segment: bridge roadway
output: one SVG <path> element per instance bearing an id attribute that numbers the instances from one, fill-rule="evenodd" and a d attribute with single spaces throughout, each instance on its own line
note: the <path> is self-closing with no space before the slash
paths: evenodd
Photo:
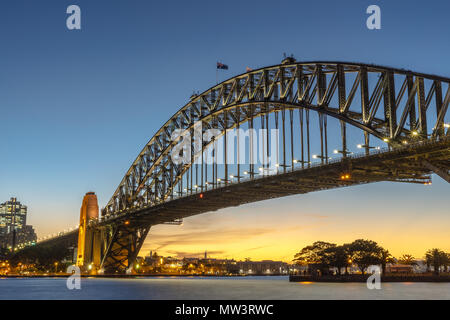
<path id="1" fill-rule="evenodd" d="M 381 181 L 409 182 L 426 184 L 431 181 L 431 171 L 425 163 L 431 163 L 447 172 L 450 168 L 450 136 L 442 141 L 438 142 L 412 145 L 389 151 L 384 150 L 368 155 L 362 155 L 348 156 L 337 161 L 331 161 L 327 164 L 312 166 L 308 168 L 291 170 L 286 167 L 286 173 L 275 175 L 269 175 L 237 183 L 229 183 L 218 188 L 202 192 L 202 198 L 199 193 L 178 198 L 150 207 L 128 209 L 126 214 L 115 216 L 99 223 L 99 225 L 110 224 L 112 220 L 119 220 L 134 225 L 155 225 L 225 208 L 242 205 L 248 203 L 317 191 Z M 342 179 L 343 174 L 350 174 L 350 179 Z M 278 168 L 282 172 L 284 168 Z"/>
<path id="2" fill-rule="evenodd" d="M 253 179 L 243 180 L 239 183 L 229 183 L 218 188 L 177 198 L 154 206 L 141 208 L 131 208 L 115 216 L 110 217 L 91 224 L 91 228 L 100 228 L 112 224 L 127 224 L 131 226 L 153 226 L 196 215 L 248 203 L 317 191 L 383 181 L 403 182 L 427 184 L 431 182 L 429 163 L 447 173 L 450 167 L 450 136 L 439 142 L 428 142 L 406 146 L 393 150 L 382 150 L 367 155 L 363 154 L 350 156 L 334 161 L 330 161 L 326 164 L 316 164 L 309 167 L 292 169 L 286 167 L 286 173 L 282 173 L 275 175 L 257 176 Z M 75 245 L 78 237 L 78 230 L 74 230 L 61 236 L 42 241 L 37 245 L 60 242 Z M 341 179 L 344 174 L 349 174 L 350 179 Z M 283 172 L 283 167 L 278 170 Z"/>

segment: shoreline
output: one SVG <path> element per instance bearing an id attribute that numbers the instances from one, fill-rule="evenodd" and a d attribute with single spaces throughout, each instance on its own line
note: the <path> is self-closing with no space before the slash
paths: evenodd
<path id="1" fill-rule="evenodd" d="M 290 275 L 289 278 L 289 282 L 319 282 L 340 283 L 344 283 L 355 282 L 362 283 L 367 282 L 367 280 L 371 275 L 359 275 L 324 276 L 312 276 Z M 381 282 L 450 282 L 450 275 L 410 275 L 406 274 L 404 275 L 389 275 L 381 276 Z"/>
<path id="2" fill-rule="evenodd" d="M 270 277 L 279 276 L 288 277 L 288 282 L 305 282 L 312 283 L 316 282 L 329 283 L 365 283 L 370 275 L 363 275 L 359 274 L 355 275 L 327 276 L 293 275 L 272 274 L 270 275 L 263 274 L 245 275 L 207 275 L 165 274 L 137 274 L 97 275 L 81 274 L 80 278 L 128 279 L 151 278 L 235 278 L 240 277 L 244 278 L 249 277 Z M 381 276 L 381 282 L 387 283 L 392 282 L 397 282 L 450 283 L 450 275 L 387 275 L 385 276 Z M 70 274 L 57 274 L 35 275 L 15 275 L 0 275 L 0 280 L 5 279 L 24 279 L 67 278 L 71 276 Z"/>
<path id="3" fill-rule="evenodd" d="M 276 274 L 272 274 L 268 275 L 264 274 L 246 275 L 235 274 L 231 275 L 211 275 L 189 274 L 191 275 L 183 274 L 121 274 L 113 275 L 115 274 L 103 275 L 97 275 L 81 274 L 80 277 L 85 278 L 152 278 L 163 277 L 167 278 L 171 277 L 196 278 L 204 278 L 210 277 L 221 278 L 242 277 L 242 278 L 255 276 L 260 277 L 264 277 L 283 276 L 288 277 L 288 275 Z M 0 275 L 0 279 L 11 278 L 68 278 L 71 274 L 49 274 L 45 275 Z"/>

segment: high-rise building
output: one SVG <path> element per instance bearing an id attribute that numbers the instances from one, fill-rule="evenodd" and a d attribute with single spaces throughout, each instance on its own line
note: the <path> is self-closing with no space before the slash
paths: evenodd
<path id="1" fill-rule="evenodd" d="M 26 225 L 27 206 L 23 205 L 19 202 L 18 202 L 16 198 L 11 198 L 10 200 L 4 203 L 0 204 L 0 234 L 6 234 L 12 232 L 15 226 L 16 231 L 20 229 Z"/>
<path id="2" fill-rule="evenodd" d="M 0 246 L 11 248 L 19 244 L 32 241 L 36 241 L 36 235 L 32 226 L 26 224 L 27 212 L 27 206 L 22 204 L 14 197 L 0 205 Z"/>

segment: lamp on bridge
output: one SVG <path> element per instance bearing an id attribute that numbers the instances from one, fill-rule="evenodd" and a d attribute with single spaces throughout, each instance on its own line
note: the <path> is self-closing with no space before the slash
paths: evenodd
<path id="1" fill-rule="evenodd" d="M 267 167 L 259 167 L 259 169 L 258 169 L 261 173 L 265 174 L 266 172 L 270 172 L 269 173 L 273 170 L 271 168 Z M 275 167 L 279 167 L 280 166 L 279 164 L 275 164 Z"/>
<path id="2" fill-rule="evenodd" d="M 230 182 L 230 180 L 222 178 L 217 178 L 217 182 L 220 184 L 224 183 L 225 184 Z"/>
<path id="3" fill-rule="evenodd" d="M 313 154 L 312 157 L 314 159 L 319 159 L 324 160 L 329 159 L 329 160 L 333 158 L 319 155 Z"/>
<path id="4" fill-rule="evenodd" d="M 307 162 L 309 161 L 304 161 L 296 159 L 294 159 L 293 162 L 294 164 L 299 163 L 310 164 L 311 162 L 312 161 Z"/>
<path id="5" fill-rule="evenodd" d="M 372 146 L 364 144 L 359 144 L 358 143 L 357 148 L 362 149 L 362 148 L 371 149 L 379 150 L 382 149 L 378 146 Z"/>
<path id="6" fill-rule="evenodd" d="M 350 154 L 352 154 L 354 153 L 347 150 L 338 150 L 336 149 L 332 152 L 335 154 L 343 154 L 344 158 L 345 157 Z"/>
<path id="7" fill-rule="evenodd" d="M 276 168 L 281 167 L 290 167 L 290 165 L 286 165 L 277 163 L 276 165 L 275 163 L 275 167 L 278 167 Z M 269 167 L 268 169 L 270 170 Z"/>
<path id="8" fill-rule="evenodd" d="M 243 171 L 244 175 L 250 175 L 251 176 L 260 174 L 258 172 L 250 171 L 244 171 L 244 173 Z"/>

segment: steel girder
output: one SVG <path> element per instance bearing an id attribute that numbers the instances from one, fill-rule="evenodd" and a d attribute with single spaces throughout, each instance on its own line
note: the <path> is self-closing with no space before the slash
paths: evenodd
<path id="1" fill-rule="evenodd" d="M 427 183 L 430 173 L 434 172 L 449 182 L 450 130 L 445 124 L 450 97 L 450 79 L 437 76 L 372 65 L 341 62 L 307 62 L 299 63 L 287 58 L 282 64 L 259 69 L 229 79 L 200 94 L 192 96 L 190 101 L 166 122 L 151 139 L 133 163 L 106 206 L 102 211 L 102 218 L 95 227 L 103 228 L 104 254 L 100 266 L 107 272 L 123 272 L 132 266 L 149 230 L 151 225 L 171 221 L 196 214 L 256 201 L 333 188 L 380 181 Z M 218 128 L 223 136 L 227 131 L 245 124 L 253 128 L 257 117 L 261 118 L 261 127 L 269 129 L 268 115 L 274 114 L 277 126 L 281 114 L 283 141 L 285 145 L 285 119 L 289 117 L 292 147 L 292 125 L 293 110 L 299 113 L 301 137 L 301 170 L 294 170 L 293 151 L 290 158 L 292 172 L 287 171 L 285 148 L 279 174 L 254 180 L 254 168 L 250 166 L 249 174 L 252 180 L 222 186 L 214 181 L 214 189 L 205 188 L 205 199 L 200 202 L 198 196 L 193 194 L 192 165 L 176 165 L 171 160 L 170 154 L 178 140 L 171 141 L 171 137 L 175 130 L 180 129 L 191 132 L 198 121 L 202 123 L 202 133 L 208 128 Z M 328 163 L 326 117 L 336 118 L 340 121 L 342 141 L 342 163 Z M 311 167 L 309 153 L 309 115 L 313 111 L 319 115 L 322 166 Z M 354 158 L 348 155 L 346 144 L 346 125 L 354 126 L 364 132 L 367 159 Z M 386 154 L 369 155 L 369 136 L 387 140 L 390 148 Z M 191 170 L 191 182 L 184 198 L 174 200 L 175 187 L 183 185 L 183 176 Z M 339 176 L 342 171 L 352 172 L 352 181 L 340 181 Z M 215 141 L 202 141 L 201 156 Z M 229 176 L 225 166 L 225 179 Z M 398 150 L 398 158 L 392 151 Z M 306 130 L 306 145 L 303 134 Z"/>
<path id="2" fill-rule="evenodd" d="M 130 225 L 129 221 L 119 223 L 115 223 L 110 226 L 109 225 L 110 231 L 103 241 L 107 241 L 107 249 L 102 259 L 101 266 L 105 273 L 109 274 L 111 273 L 118 272 L 122 273 L 133 267 L 133 265 L 145 239 L 150 229 L 150 225 Z"/>
<path id="3" fill-rule="evenodd" d="M 431 171 L 422 164 L 424 160 L 444 166 L 447 162 L 447 171 L 450 166 L 447 160 L 450 156 L 450 138 L 441 141 L 405 146 L 394 150 L 375 153 L 365 157 L 353 156 L 326 164 L 288 172 L 283 174 L 261 177 L 239 183 L 228 184 L 216 189 L 211 189 L 203 192 L 202 198 L 197 194 L 189 195 L 152 206 L 130 209 L 124 217 L 113 217 L 109 220 L 104 220 L 103 224 L 115 223 L 122 220 L 126 217 L 138 224 L 149 224 L 154 225 L 220 209 L 258 201 L 317 191 L 382 181 L 403 182 L 429 184 Z M 351 172 L 351 179 L 347 180 L 340 179 L 342 172 Z"/>
<path id="4" fill-rule="evenodd" d="M 190 166 L 175 165 L 170 158 L 170 152 L 179 141 L 171 141 L 172 134 L 176 129 L 191 130 L 196 122 L 201 121 L 204 129 L 214 127 L 224 132 L 262 115 L 296 109 L 311 111 L 339 119 L 343 125 L 347 124 L 356 126 L 367 134 L 382 139 L 386 139 L 392 147 L 397 147 L 404 141 L 412 142 L 441 139 L 450 133 L 445 133 L 444 122 L 450 100 L 449 78 L 372 65 L 342 62 L 305 62 L 299 63 L 292 59 L 286 59 L 282 64 L 263 68 L 239 75 L 223 82 L 198 95 L 193 95 L 190 101 L 166 122 L 152 138 L 135 160 L 116 190 L 102 213 L 106 217 L 131 208 L 153 205 L 170 200 L 176 185 Z M 207 148 L 212 141 L 204 141 L 202 148 Z M 428 108 L 434 97 L 436 108 Z M 373 88 L 368 88 L 371 81 Z"/>

